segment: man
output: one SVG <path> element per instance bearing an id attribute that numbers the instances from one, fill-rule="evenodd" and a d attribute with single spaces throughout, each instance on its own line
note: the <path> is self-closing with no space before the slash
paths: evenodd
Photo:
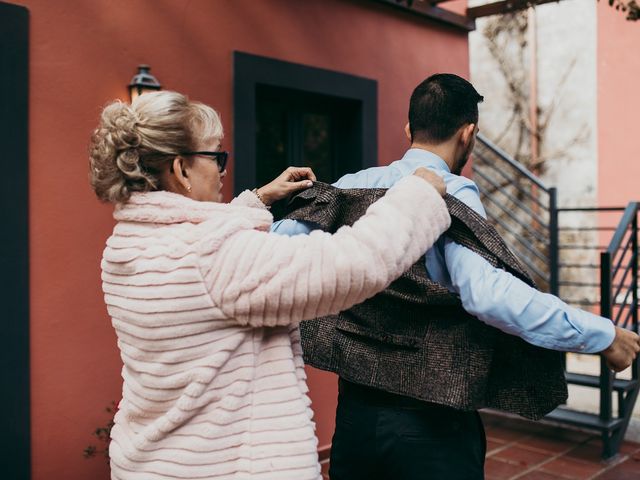
<path id="1" fill-rule="evenodd" d="M 483 478 L 485 447 L 484 431 L 477 413 L 447 406 L 452 404 L 438 398 L 432 402 L 421 401 L 385 388 L 370 387 L 371 383 L 346 381 L 344 372 L 336 371 L 341 375 L 336 427 L 332 445 L 330 476 L 332 480 L 383 479 L 414 479 L 471 480 Z M 425 255 L 425 264 L 428 277 L 458 296 L 464 310 L 486 324 L 534 345 L 548 349 L 586 353 L 602 352 L 611 367 L 618 371 L 630 365 L 640 348 L 638 336 L 632 332 L 615 327 L 607 319 L 573 308 L 552 295 L 541 293 L 513 274 L 493 266 L 482 256 L 445 235 Z M 409 121 L 404 130 L 412 145 L 402 159 L 383 167 L 375 167 L 342 177 L 335 185 L 340 188 L 387 188 L 419 167 L 431 169 L 443 176 L 449 193 L 482 216 L 486 217 L 475 183 L 459 175 L 473 150 L 478 127 L 478 105 L 483 99 L 469 82 L 455 75 L 437 74 L 428 78 L 415 88 L 410 100 Z M 316 227 L 312 224 L 287 220 L 274 224 L 273 231 L 289 235 L 307 233 Z M 409 375 L 399 363 L 394 374 L 398 377 Z M 434 391 L 448 386 L 438 385 L 432 380 Z M 446 375 L 436 382 L 446 383 Z M 376 347 L 369 348 L 389 348 L 382 343 Z M 408 382 L 426 379 L 410 378 Z M 496 367 L 508 369 L 508 365 Z"/>

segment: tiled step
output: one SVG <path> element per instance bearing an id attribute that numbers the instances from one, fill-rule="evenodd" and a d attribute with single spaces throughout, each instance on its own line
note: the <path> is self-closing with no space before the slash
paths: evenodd
<path id="1" fill-rule="evenodd" d="M 565 375 L 568 383 L 570 384 L 598 388 L 600 387 L 600 377 L 595 375 L 580 374 L 576 373 L 566 372 Z M 620 392 L 627 392 L 632 390 L 638 386 L 638 380 L 615 379 L 613 382 L 613 390 Z"/>
<path id="2" fill-rule="evenodd" d="M 618 429 L 619 427 L 623 425 L 624 420 L 616 418 L 607 421 L 600 419 L 599 415 L 588 413 L 575 411 L 563 408 L 558 408 L 553 411 L 544 417 L 545 419 L 594 430 L 603 431 L 609 431 Z"/>

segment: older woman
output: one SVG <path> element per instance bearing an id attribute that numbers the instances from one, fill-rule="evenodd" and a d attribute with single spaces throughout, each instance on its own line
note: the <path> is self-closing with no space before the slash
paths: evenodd
<path id="1" fill-rule="evenodd" d="M 113 428 L 110 452 L 112 479 L 232 479 L 315 480 L 320 478 L 313 421 L 306 386 L 297 325 L 300 321 L 341 311 L 379 292 L 419 258 L 451 222 L 440 194 L 426 179 L 445 191 L 440 179 L 422 171 L 399 182 L 352 227 L 343 228 L 333 236 L 322 232 L 291 238 L 268 233 L 272 220 L 267 205 L 310 184 L 314 177 L 310 169 L 292 168 L 261 189 L 243 192 L 229 204 L 220 203 L 227 154 L 219 149 L 224 130 L 214 110 L 174 92 L 160 92 L 140 96 L 130 106 L 117 101 L 106 107 L 92 139 L 90 155 L 90 181 L 99 199 L 115 204 L 116 225 L 103 254 L 102 277 L 106 304 L 117 334 L 122 361 L 123 395 Z"/>

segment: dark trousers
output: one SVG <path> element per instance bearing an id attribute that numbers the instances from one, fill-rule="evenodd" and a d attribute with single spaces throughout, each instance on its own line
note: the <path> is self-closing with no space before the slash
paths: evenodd
<path id="1" fill-rule="evenodd" d="M 379 390 L 361 386 L 340 379 L 335 432 L 333 436 L 329 475 L 332 480 L 484 480 L 484 462 L 486 450 L 486 441 L 482 422 L 477 412 L 467 412 L 387 393 Z"/>

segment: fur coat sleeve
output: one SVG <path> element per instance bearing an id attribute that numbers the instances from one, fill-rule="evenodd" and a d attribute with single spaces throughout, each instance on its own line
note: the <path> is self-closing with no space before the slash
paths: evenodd
<path id="1" fill-rule="evenodd" d="M 333 235 L 320 231 L 292 237 L 283 236 L 254 229 L 243 229 L 236 232 L 214 248 L 204 239 L 201 245 L 201 268 L 207 289 L 213 301 L 228 317 L 236 320 L 241 324 L 255 327 L 285 325 L 342 311 L 369 298 L 385 288 L 415 262 L 451 224 L 445 203 L 434 188 L 418 177 L 410 176 L 400 181 L 381 199 L 369 207 L 366 214 L 351 227 L 343 227 Z M 244 204 L 251 203 L 252 198 L 237 198 Z"/>

